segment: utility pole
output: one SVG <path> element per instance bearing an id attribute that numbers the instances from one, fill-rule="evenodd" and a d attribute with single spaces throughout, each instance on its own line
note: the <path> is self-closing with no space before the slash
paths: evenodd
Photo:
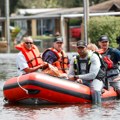
<path id="1" fill-rule="evenodd" d="M 5 4 L 6 18 L 6 22 L 5 20 L 6 28 L 6 32 L 7 46 L 7 52 L 10 53 L 10 27 L 9 29 L 10 25 L 9 12 L 9 0 L 5 0 Z"/>
<path id="2" fill-rule="evenodd" d="M 89 14 L 89 0 L 83 0 L 84 7 L 83 11 L 84 9 L 84 39 L 88 45 L 89 42 L 88 41 L 88 28 Z"/>

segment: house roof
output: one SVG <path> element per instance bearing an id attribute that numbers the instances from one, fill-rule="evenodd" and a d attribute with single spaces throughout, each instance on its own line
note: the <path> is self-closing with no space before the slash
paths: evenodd
<path id="1" fill-rule="evenodd" d="M 56 8 L 46 9 L 48 8 L 40 9 L 19 9 L 17 12 L 18 15 L 25 15 L 29 14 L 34 15 L 45 15 L 43 16 L 48 15 L 54 15 L 69 14 L 75 14 L 83 12 L 83 8 L 81 7 L 78 7 L 74 8 Z"/>
<path id="2" fill-rule="evenodd" d="M 55 16 L 55 15 L 59 17 L 60 15 L 71 14 L 78 14 L 83 13 L 83 7 L 77 7 L 75 8 L 51 8 L 47 9 L 49 8 L 41 9 L 19 9 L 17 13 L 23 15 L 28 15 L 28 14 L 40 16 L 44 16 L 51 15 Z M 120 11 L 120 0 L 108 0 L 108 1 L 100 3 L 96 5 L 90 6 L 90 13 L 97 13 L 95 12 L 99 13 L 97 12 L 101 13 L 113 11 Z"/>
<path id="3" fill-rule="evenodd" d="M 120 11 L 120 0 L 108 0 L 108 1 L 100 3 L 96 5 L 91 6 L 90 8 L 90 12 L 103 12 L 116 11 Z M 114 7 L 114 8 L 113 9 L 113 7 Z"/>
<path id="4" fill-rule="evenodd" d="M 40 13 L 51 12 L 55 10 L 57 10 L 57 8 L 53 8 L 47 9 L 48 8 L 44 9 L 18 9 L 16 13 L 22 15 L 31 14 L 31 15 Z"/>
<path id="5" fill-rule="evenodd" d="M 48 14 L 57 14 L 61 15 L 62 13 L 62 15 L 67 14 L 72 14 L 83 13 L 83 7 L 77 7 L 75 8 L 64 8 L 58 9 L 54 11 L 45 13 Z"/>

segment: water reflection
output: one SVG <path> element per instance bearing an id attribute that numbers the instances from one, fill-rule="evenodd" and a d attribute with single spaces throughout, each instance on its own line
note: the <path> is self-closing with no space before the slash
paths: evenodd
<path id="1" fill-rule="evenodd" d="M 1 67 L 0 74 L 0 78 L 1 80 L 5 80 L 12 77 L 16 75 L 16 71 L 17 69 L 15 64 L 16 64 L 15 58 L 16 54 L 0 54 L 0 69 Z"/>
<path id="2" fill-rule="evenodd" d="M 91 104 L 77 105 L 55 105 L 41 106 L 37 105 L 33 106 L 27 105 L 4 105 L 2 112 L 4 114 L 5 111 L 9 111 L 9 113 L 7 113 L 7 116 L 12 117 L 10 116 L 14 117 L 10 114 L 14 114 L 16 116 L 13 118 L 19 120 L 20 117 L 23 120 L 24 120 L 25 117 L 25 120 L 52 120 L 50 119 L 59 120 L 102 120 L 100 119 L 108 120 L 115 119 L 113 120 L 118 120 L 119 116 L 120 116 L 119 111 L 120 113 L 120 108 L 118 106 L 120 105 L 119 101 L 118 103 L 115 101 L 110 101 L 112 102 L 102 104 L 101 106 L 92 106 Z"/>
<path id="3" fill-rule="evenodd" d="M 82 106 L 74 105 L 57 105 L 41 106 L 37 106 L 39 105 L 33 106 L 12 106 L 12 107 L 8 105 L 6 106 L 4 106 L 4 110 L 9 109 L 9 111 L 14 112 L 14 113 L 16 117 L 15 119 L 19 118 L 22 115 L 21 119 L 27 118 L 29 118 L 24 120 L 40 120 L 38 119 L 44 120 L 48 120 L 52 119 L 57 120 L 55 119 L 60 120 L 79 120 L 81 116 L 85 116 L 88 112 L 86 111 L 91 108 L 91 105 L 89 104 L 87 104 Z"/>

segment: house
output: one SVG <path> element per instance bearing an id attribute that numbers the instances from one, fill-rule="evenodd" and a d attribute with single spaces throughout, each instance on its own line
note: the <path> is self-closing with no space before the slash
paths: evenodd
<path id="1" fill-rule="evenodd" d="M 61 16 L 66 15 L 71 15 L 71 17 L 65 17 L 64 21 L 65 33 L 66 38 L 65 40 L 67 43 L 68 44 L 64 47 L 67 47 L 67 51 L 70 51 L 69 46 L 70 41 L 71 37 L 69 32 L 70 27 L 69 26 L 70 19 L 74 19 L 74 15 L 83 14 L 83 7 L 80 7 L 76 8 L 60 8 L 42 9 L 20 9 L 16 12 L 16 16 L 12 16 L 10 17 L 11 21 L 15 21 L 15 26 L 20 26 L 20 28 L 23 28 L 27 30 L 28 31 L 28 35 L 36 36 L 39 35 L 49 35 L 57 33 L 55 32 L 60 32 L 60 34 L 62 30 L 61 19 L 62 21 Z M 116 12 L 120 11 L 120 0 L 108 0 L 110 1 L 103 2 L 99 4 L 90 6 L 89 9 L 90 13 L 99 13 L 114 12 L 112 11 Z M 79 16 L 76 18 L 80 18 Z M 3 23 L 3 18 L 2 21 Z"/>
<path id="2" fill-rule="evenodd" d="M 28 15 L 37 16 L 40 18 L 33 20 L 35 19 L 29 20 L 25 22 L 25 20 L 19 21 L 16 22 L 18 26 L 19 25 L 22 29 L 24 27 L 29 29 L 27 30 L 30 30 L 32 26 L 34 29 L 33 31 L 29 31 L 29 34 L 34 35 L 32 36 L 38 35 L 49 34 L 53 34 L 58 31 L 60 31 L 60 19 L 61 15 L 70 14 L 78 14 L 83 13 L 83 8 L 77 7 L 79 8 L 59 8 L 43 9 L 19 9 L 16 13 L 17 16 L 24 16 Z M 110 0 L 96 5 L 90 6 L 90 13 L 102 13 L 114 11 L 115 12 L 120 11 L 120 0 Z M 33 23 L 33 27 L 32 25 Z M 38 30 L 35 30 L 36 29 Z"/>
<path id="3" fill-rule="evenodd" d="M 78 10 L 83 11 L 83 8 L 69 8 L 71 9 L 63 8 L 53 8 L 51 9 L 19 9 L 16 13 L 17 16 L 23 16 L 30 15 L 34 17 L 38 16 L 37 17 L 37 19 L 23 20 L 18 20 L 15 22 L 17 26 L 21 27 L 19 28 L 23 28 L 27 29 L 28 33 L 33 36 L 40 35 L 44 35 L 55 34 L 56 32 L 60 32 L 60 19 L 61 15 L 66 14 L 75 14 L 79 12 L 80 11 Z M 30 30 L 32 31 L 29 31 Z"/>

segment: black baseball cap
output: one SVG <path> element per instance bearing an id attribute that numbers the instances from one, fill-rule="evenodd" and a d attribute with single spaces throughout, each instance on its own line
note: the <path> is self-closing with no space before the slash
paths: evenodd
<path id="1" fill-rule="evenodd" d="M 79 40 L 77 43 L 77 47 L 87 47 L 87 45 L 85 41 L 83 40 Z"/>
<path id="2" fill-rule="evenodd" d="M 55 37 L 54 40 L 54 42 L 63 42 L 63 38 L 61 37 Z"/>
<path id="3" fill-rule="evenodd" d="M 104 35 L 102 35 L 99 39 L 98 41 L 102 42 L 105 41 L 109 41 L 109 40 L 108 36 Z"/>

